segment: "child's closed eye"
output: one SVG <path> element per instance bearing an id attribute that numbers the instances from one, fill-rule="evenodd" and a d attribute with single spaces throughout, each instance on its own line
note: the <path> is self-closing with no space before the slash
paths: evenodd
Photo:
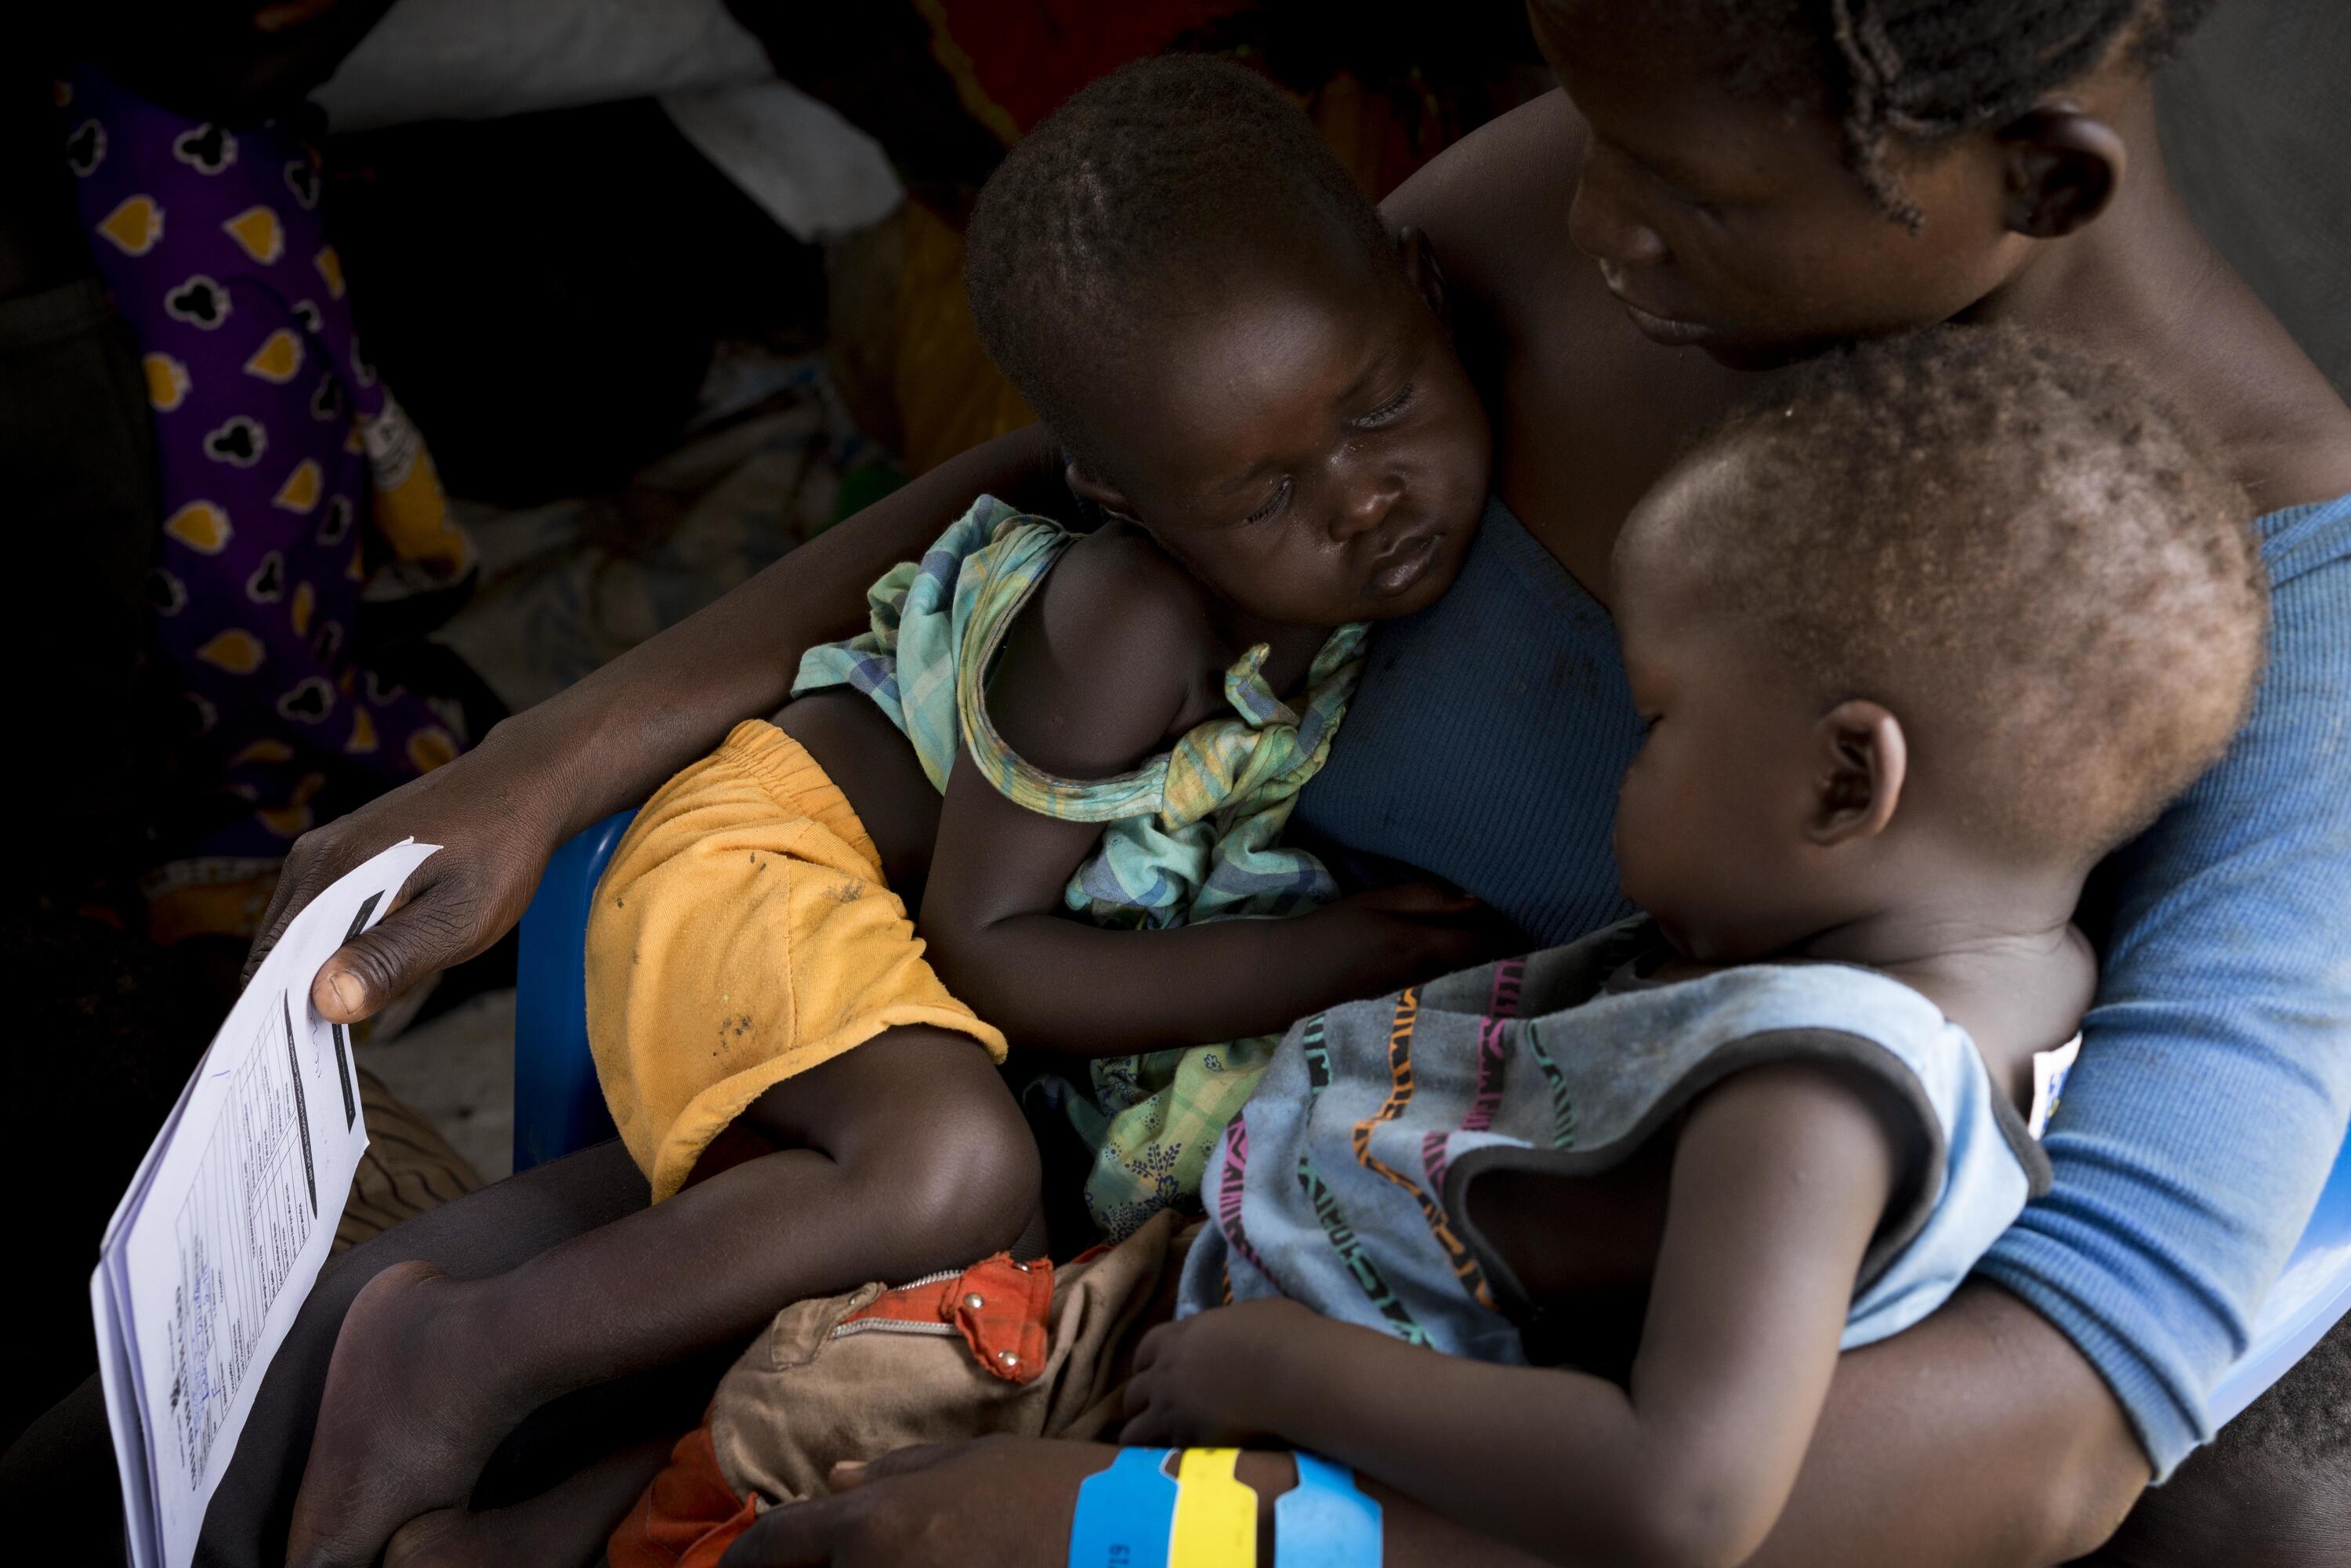
<path id="1" fill-rule="evenodd" d="M 1292 481 L 1285 476 L 1267 501 L 1244 520 L 1249 523 L 1257 523 L 1269 520 L 1277 515 L 1286 504 L 1293 490 Z"/>
<path id="2" fill-rule="evenodd" d="M 1374 428 L 1391 422 L 1411 403 L 1416 389 L 1413 383 L 1407 382 L 1400 391 L 1377 408 L 1353 421 L 1357 428 Z"/>

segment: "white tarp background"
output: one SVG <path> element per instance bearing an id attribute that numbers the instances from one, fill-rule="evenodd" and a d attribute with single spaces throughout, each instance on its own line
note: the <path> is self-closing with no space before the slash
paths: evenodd
<path id="1" fill-rule="evenodd" d="M 684 135 L 789 233 L 807 242 L 831 238 L 879 222 L 904 195 L 881 147 L 827 107 L 778 79 L 763 47 L 715 0 L 400 0 L 315 95 L 337 131 L 359 131 L 421 120 L 485 119 L 646 96 L 655 97 Z"/>

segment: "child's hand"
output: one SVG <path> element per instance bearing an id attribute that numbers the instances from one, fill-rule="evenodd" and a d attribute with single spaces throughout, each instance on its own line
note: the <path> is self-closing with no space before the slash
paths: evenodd
<path id="1" fill-rule="evenodd" d="M 1123 1405 L 1127 1419 L 1120 1440 L 1132 1446 L 1236 1446 L 1259 1436 L 1278 1436 L 1279 1400 L 1272 1391 L 1275 1372 L 1290 1361 L 1293 1348 L 1324 1322 L 1310 1309 L 1287 1299 L 1272 1298 L 1217 1308 L 1154 1328 L 1139 1343 Z"/>
<path id="2" fill-rule="evenodd" d="M 1435 882 L 1414 882 L 1353 894 L 1303 918 L 1321 924 L 1338 968 L 1353 981 L 1355 996 L 1374 996 L 1525 950 L 1524 939 L 1510 922 L 1471 895 Z"/>

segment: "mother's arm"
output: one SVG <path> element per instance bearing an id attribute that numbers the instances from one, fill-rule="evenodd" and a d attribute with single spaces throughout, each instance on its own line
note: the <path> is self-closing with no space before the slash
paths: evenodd
<path id="1" fill-rule="evenodd" d="M 2147 1479 L 2147 1466 L 2121 1414 L 2094 1371 L 2043 1318 L 1994 1288 L 1974 1286 L 1907 1333 L 1842 1357 L 1821 1425 L 1786 1511 L 1750 1568 L 2037 1568 L 2091 1551 L 2115 1528 Z M 1061 1568 L 1078 1483 L 1108 1463 L 1113 1451 L 1102 1446 L 994 1437 L 948 1448 L 910 1450 L 871 1467 L 863 1484 L 818 1501 L 769 1511 L 730 1551 L 722 1568 Z M 1373 1482 L 1363 1483 L 1384 1505 L 1387 1568 L 1520 1568 L 1540 1561 Z M 1295 1478 L 1280 1454 L 1245 1455 L 1241 1477 L 1259 1490 L 1261 1520 Z"/>
<path id="2" fill-rule="evenodd" d="M 569 834 L 640 800 L 679 768 L 710 749 L 734 723 L 780 707 L 805 648 L 863 630 L 866 589 L 895 562 L 916 558 L 979 493 L 993 493 L 1019 507 L 1048 510 L 1066 500 L 1058 450 L 1041 427 L 1033 426 L 985 444 L 943 465 L 805 545 L 714 603 L 552 698 L 497 726 L 467 755 L 295 841 L 253 955 L 256 963 L 294 914 L 334 880 L 381 850 L 410 837 L 444 846 L 411 878 L 403 904 L 330 958 L 314 981 L 313 998 L 323 1015 L 340 1021 L 365 1017 L 421 977 L 485 950 L 519 919 L 549 857 Z"/>
<path id="3" fill-rule="evenodd" d="M 2223 762 L 2100 873 L 2115 889 L 2098 996 L 2084 1025 L 2085 1047 L 2046 1142 L 2057 1181 L 1994 1246 L 1980 1269 L 2060 1326 L 2114 1388 L 2160 1476 L 2211 1433 L 2205 1397 L 2245 1344 L 2258 1310 L 2308 1220 L 2351 1120 L 2351 923 L 2343 902 L 2351 863 L 2351 501 L 2274 512 L 2261 523 L 2273 588 L 2270 662 L 2251 716 Z"/>

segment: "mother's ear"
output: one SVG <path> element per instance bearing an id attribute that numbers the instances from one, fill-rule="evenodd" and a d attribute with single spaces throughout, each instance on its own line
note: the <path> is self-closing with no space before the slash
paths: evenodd
<path id="1" fill-rule="evenodd" d="M 1407 225 L 1396 231 L 1395 241 L 1406 277 L 1424 298 L 1443 326 L 1449 331 L 1452 326 L 1447 292 L 1440 263 L 1424 230 Z"/>
<path id="2" fill-rule="evenodd" d="M 2102 120 L 2061 104 L 2043 104 L 2018 117 L 1996 134 L 2004 157 L 2007 197 L 2006 225 L 2012 232 L 2041 240 L 2065 236 L 2086 225 L 2108 207 L 2125 175 L 2128 154 L 2123 138 Z"/>
<path id="3" fill-rule="evenodd" d="M 1907 774 L 1907 740 L 1898 718 L 1880 705 L 1863 699 L 1850 699 L 1836 706 L 1815 722 L 1812 797 L 1804 831 L 1810 842 L 1829 848 L 1881 833 L 1895 815 Z"/>

